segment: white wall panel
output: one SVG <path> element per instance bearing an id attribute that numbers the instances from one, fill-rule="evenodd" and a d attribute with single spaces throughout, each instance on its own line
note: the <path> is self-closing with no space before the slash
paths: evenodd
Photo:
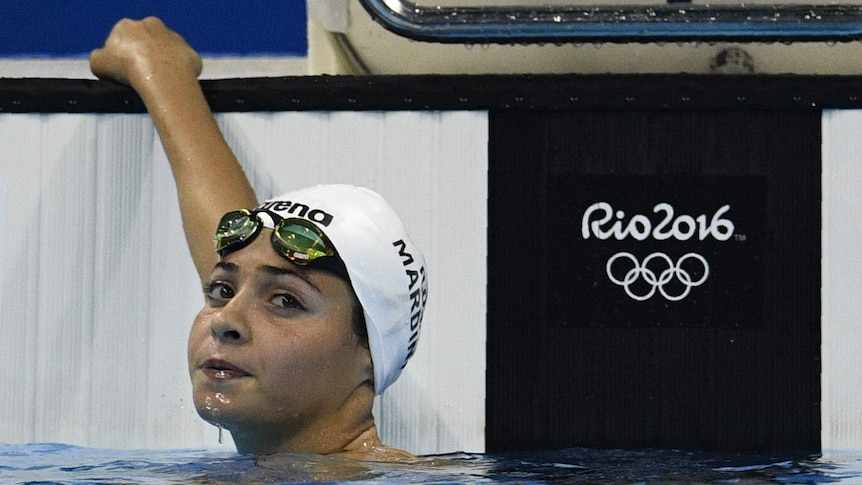
<path id="1" fill-rule="evenodd" d="M 862 234 L 859 217 L 862 211 L 862 127 L 862 111 L 825 111 L 823 122 L 822 318 L 822 447 L 828 455 L 862 451 L 862 340 L 862 299 L 859 294 L 862 284 Z"/>
<path id="2" fill-rule="evenodd" d="M 4 369 L 0 399 L 0 442 L 17 443 L 51 441 L 110 448 L 218 447 L 216 429 L 198 419 L 191 403 L 185 358 L 186 332 L 203 299 L 182 234 L 175 190 L 168 165 L 147 115 L 9 115 L 0 116 L 0 221 L 6 220 L 0 238 L 3 264 L 0 268 L 0 365 Z M 219 121 L 261 198 L 315 183 L 344 182 L 369 186 L 384 195 L 402 216 L 415 241 L 424 249 L 431 274 L 431 295 L 419 349 L 401 378 L 375 406 L 384 440 L 418 453 L 484 449 L 484 378 L 487 121 L 484 113 L 358 113 L 220 114 Z"/>

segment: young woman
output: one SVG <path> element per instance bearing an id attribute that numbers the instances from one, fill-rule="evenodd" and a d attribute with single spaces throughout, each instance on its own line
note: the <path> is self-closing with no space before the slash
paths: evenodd
<path id="1" fill-rule="evenodd" d="M 188 357 L 196 407 L 202 418 L 230 431 L 240 453 L 294 452 L 332 454 L 368 459 L 410 459 L 410 454 L 381 444 L 371 410 L 374 398 L 396 379 L 415 349 L 427 294 L 427 283 L 423 257 L 408 238 L 397 216 L 383 199 L 370 190 L 346 185 L 318 186 L 292 192 L 259 205 L 250 184 L 218 128 L 197 81 L 202 65 L 200 57 L 182 38 L 154 17 L 140 21 L 122 20 L 113 28 L 103 48 L 91 52 L 91 69 L 98 77 L 131 85 L 144 100 L 161 139 L 175 177 L 186 238 L 204 287 L 205 305 L 195 319 L 189 336 Z"/>

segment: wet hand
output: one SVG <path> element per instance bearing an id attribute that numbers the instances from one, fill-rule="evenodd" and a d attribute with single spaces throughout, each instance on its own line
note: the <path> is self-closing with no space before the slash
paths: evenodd
<path id="1" fill-rule="evenodd" d="M 159 19 L 153 16 L 139 21 L 124 19 L 115 24 L 103 47 L 92 51 L 90 57 L 90 64 L 92 72 L 101 79 L 109 79 L 129 85 L 139 90 L 146 88 L 150 81 L 161 82 L 165 77 L 196 78 L 201 74 L 202 62 L 198 53 L 179 35 L 170 29 Z"/>

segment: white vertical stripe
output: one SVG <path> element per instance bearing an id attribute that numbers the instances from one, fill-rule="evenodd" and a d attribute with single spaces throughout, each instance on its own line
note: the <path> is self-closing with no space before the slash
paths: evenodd
<path id="1" fill-rule="evenodd" d="M 823 116 L 822 235 L 822 445 L 825 454 L 838 454 L 862 450 L 862 343 L 862 299 L 859 294 L 862 283 L 862 233 L 858 218 L 862 210 L 862 139 L 862 111 L 826 111 Z"/>

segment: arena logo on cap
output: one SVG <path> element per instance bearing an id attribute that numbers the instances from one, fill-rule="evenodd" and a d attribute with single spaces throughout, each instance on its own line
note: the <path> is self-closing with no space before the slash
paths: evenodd
<path id="1" fill-rule="evenodd" d="M 724 204 L 710 216 L 703 214 L 695 216 L 684 214 L 678 215 L 673 205 L 665 202 L 653 206 L 653 212 L 658 218 L 657 222 L 645 214 L 635 214 L 627 220 L 625 210 L 615 210 L 611 204 L 606 202 L 598 202 L 589 206 L 584 212 L 581 223 L 582 238 L 586 240 L 592 237 L 602 240 L 614 239 L 622 241 L 630 237 L 638 241 L 644 241 L 650 238 L 656 241 L 676 240 L 681 241 L 714 239 L 721 242 L 727 241 L 734 235 L 735 224 L 725 216 L 730 210 L 730 204 Z M 673 302 L 681 301 L 689 295 L 692 289 L 705 283 L 710 273 L 710 267 L 705 257 L 690 251 L 675 261 L 663 252 L 652 252 L 641 261 L 633 253 L 622 251 L 611 256 L 607 261 L 605 269 L 609 281 L 623 288 L 626 294 L 635 301 L 647 301 L 655 295 L 661 295 L 667 300 Z"/>
<path id="2" fill-rule="evenodd" d="M 322 210 L 310 207 L 310 206 L 296 202 L 288 201 L 270 201 L 260 206 L 259 209 L 270 211 L 278 213 L 285 212 L 291 215 L 306 218 L 322 226 L 327 227 L 330 225 L 334 217 L 330 214 Z"/>

